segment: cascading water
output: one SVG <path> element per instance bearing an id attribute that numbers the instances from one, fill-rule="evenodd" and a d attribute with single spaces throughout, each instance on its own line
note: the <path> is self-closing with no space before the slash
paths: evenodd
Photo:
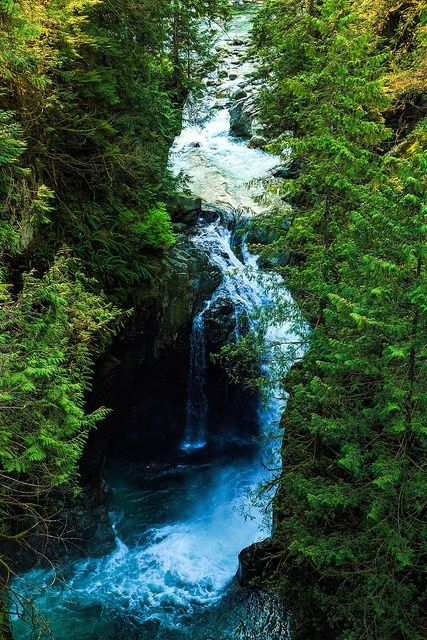
<path id="1" fill-rule="evenodd" d="M 235 339 L 241 334 L 241 317 L 253 324 L 256 309 L 269 307 L 272 291 L 286 302 L 290 299 L 280 282 L 261 272 L 256 259 L 241 241 L 238 252 L 234 250 L 230 231 L 219 219 L 213 223 L 200 224 L 193 240 L 222 272 L 222 282 L 193 321 L 186 430 L 179 463 L 150 479 L 136 466 L 112 466 L 107 480 L 113 490 L 111 509 L 117 544 L 115 551 L 101 558 L 89 558 L 67 563 L 56 576 L 51 570 L 37 569 L 17 578 L 15 588 L 30 598 L 46 618 L 56 640 L 133 640 L 285 640 L 288 636 L 288 623 L 279 604 L 260 594 L 239 591 L 233 581 L 237 567 L 237 556 L 242 548 L 268 535 L 270 525 L 260 508 L 251 504 L 250 493 L 266 476 L 259 458 L 243 448 L 233 457 L 226 451 L 212 459 L 197 464 L 191 453 L 209 442 L 205 325 L 209 312 L 224 299 L 233 304 Z M 236 212 L 255 213 L 260 209 L 248 181 L 265 176 L 279 160 L 229 135 L 230 113 L 220 100 L 214 116 L 198 123 L 188 117 L 171 153 L 171 165 L 176 174 L 183 170 L 189 176 L 192 190 L 218 209 L 225 205 Z M 273 356 L 266 358 L 261 367 L 274 380 L 274 351 L 282 349 L 284 343 L 294 341 L 290 324 L 275 322 L 273 318 L 265 333 L 267 349 Z M 275 429 L 285 400 L 275 397 L 265 404 L 259 414 L 260 430 L 265 433 Z M 233 20 L 229 33 L 230 39 L 247 34 L 251 17 L 242 13 Z M 13 629 L 17 640 L 28 640 L 32 630 L 17 618 Z M 223 81 L 224 91 L 232 91 L 240 84 L 238 79 Z M 241 77 L 251 69 L 245 62 L 240 69 Z M 208 93 L 204 106 L 210 105 L 214 97 Z"/>
<path id="2" fill-rule="evenodd" d="M 188 397 L 186 411 L 186 430 L 184 442 L 182 444 L 182 448 L 187 451 L 203 448 L 207 443 L 208 398 L 206 389 L 207 379 L 206 380 L 208 366 L 206 349 L 205 328 L 203 311 L 194 317 L 190 340 L 190 364 Z"/>

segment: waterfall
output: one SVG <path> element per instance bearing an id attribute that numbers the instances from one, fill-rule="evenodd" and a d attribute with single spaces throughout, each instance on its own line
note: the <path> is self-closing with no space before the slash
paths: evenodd
<path id="1" fill-rule="evenodd" d="M 207 360 L 204 317 L 203 312 L 194 317 L 193 321 L 190 342 L 190 360 L 188 394 L 186 410 L 186 427 L 185 436 L 181 449 L 188 451 L 203 448 L 207 443 L 207 432 L 208 402 L 206 386 L 207 382 Z"/>
<path id="2" fill-rule="evenodd" d="M 244 238 L 246 226 L 241 214 L 254 216 L 264 207 L 256 197 L 263 188 L 253 182 L 267 175 L 280 159 L 248 146 L 244 140 L 230 137 L 229 103 L 216 95 L 216 85 L 206 93 L 200 115 L 216 107 L 211 118 L 190 119 L 189 104 L 184 115 L 184 127 L 171 152 L 170 166 L 175 175 L 184 172 L 192 191 L 217 210 L 231 211 L 235 224 L 228 225 L 225 216 L 213 223 L 197 224 L 190 239 L 222 274 L 222 282 L 192 322 L 187 397 L 182 399 L 187 420 L 176 466 L 159 469 L 153 478 L 144 465 L 111 467 L 107 481 L 113 489 L 112 510 L 117 536 L 117 549 L 108 555 L 72 561 L 64 566 L 59 581 L 51 569 L 37 568 L 16 579 L 16 589 L 27 596 L 46 617 L 57 640 L 90 640 L 101 637 L 106 640 L 282 640 L 289 639 L 288 621 L 277 601 L 261 594 L 236 591 L 233 585 L 238 555 L 242 548 L 269 535 L 270 524 L 261 507 L 252 503 L 251 494 L 267 476 L 261 461 L 270 451 L 221 451 L 200 462 L 182 453 L 203 448 L 208 442 L 208 358 L 206 340 L 212 321 L 212 313 L 227 301 L 232 303 L 231 336 L 236 342 L 247 329 L 259 328 L 265 336 L 267 352 L 259 366 L 276 391 L 259 411 L 259 432 L 275 434 L 269 441 L 276 454 L 280 450 L 277 427 L 284 404 L 280 370 L 275 371 L 275 364 L 288 344 L 292 354 L 292 324 L 274 316 L 272 303 L 284 307 L 292 302 L 282 283 L 265 273 L 247 247 Z M 231 95 L 242 81 L 250 82 L 251 64 L 241 59 L 238 78 L 232 80 L 227 73 L 234 61 L 234 54 L 229 53 L 223 62 L 222 91 Z M 235 50 L 234 37 L 247 39 L 251 24 L 250 14 L 237 14 L 224 37 Z M 20 617 L 14 616 L 14 637 L 18 640 L 31 640 L 33 634 Z M 218 69 L 211 74 L 218 80 Z"/>

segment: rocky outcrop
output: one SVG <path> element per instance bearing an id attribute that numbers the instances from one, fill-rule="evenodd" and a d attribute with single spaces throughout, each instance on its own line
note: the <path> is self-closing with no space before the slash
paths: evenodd
<path id="1" fill-rule="evenodd" d="M 209 298 L 221 282 L 222 276 L 220 269 L 209 261 L 208 256 L 191 242 L 191 236 L 181 232 L 177 237 L 177 242 L 169 257 L 168 263 L 170 274 L 165 285 L 156 291 L 154 300 L 158 303 L 156 333 L 152 355 L 156 355 L 166 348 L 179 345 L 180 340 L 187 338 L 189 327 L 193 318 L 201 308 L 205 300 Z M 143 328 L 140 323 L 135 329 L 139 337 Z M 140 320 L 145 324 L 145 312 Z"/>
<path id="2" fill-rule="evenodd" d="M 181 441 L 185 427 L 185 404 L 182 400 L 187 395 L 189 350 L 192 320 L 222 281 L 221 270 L 209 261 L 207 254 L 192 242 L 191 235 L 196 229 L 179 223 L 176 243 L 159 273 L 152 279 L 151 286 L 138 292 L 134 313 L 108 355 L 99 364 L 93 402 L 94 406 L 105 405 L 114 409 L 102 430 L 97 430 L 92 436 L 87 450 L 88 472 L 95 466 L 96 457 L 102 458 L 108 448 L 113 456 L 138 460 L 173 449 Z"/>
<path id="3" fill-rule="evenodd" d="M 245 310 L 243 307 L 239 308 L 233 300 L 224 296 L 219 296 L 206 311 L 204 314 L 206 337 L 208 342 L 214 349 L 218 349 L 240 333 L 241 317 L 245 317 Z"/>
<path id="4" fill-rule="evenodd" d="M 182 223 L 186 225 L 195 224 L 202 212 L 202 199 L 190 193 L 178 193 L 171 201 L 169 205 L 169 209 L 171 216 L 173 222 Z"/>
<path id="5" fill-rule="evenodd" d="M 247 104 L 245 100 L 239 100 L 234 103 L 230 109 L 230 130 L 231 134 L 237 137 L 244 137 L 248 138 L 252 136 L 252 115 L 247 108 Z"/>
<path id="6" fill-rule="evenodd" d="M 108 507 L 111 493 L 108 487 L 102 481 L 100 491 L 97 495 L 83 493 L 73 505 L 62 510 L 58 517 L 58 523 L 67 533 L 65 540 L 58 539 L 57 548 L 57 554 L 63 559 L 64 555 L 69 558 L 85 554 L 95 557 L 104 555 L 112 551 L 116 545 L 115 536 L 108 513 Z"/>
<path id="7" fill-rule="evenodd" d="M 206 339 L 211 351 L 217 351 L 225 344 L 236 340 L 236 337 L 244 335 L 249 329 L 249 325 L 247 315 L 247 311 L 244 306 L 224 295 L 220 295 L 209 307 L 204 314 Z"/>
<path id="8" fill-rule="evenodd" d="M 278 567 L 278 560 L 277 556 L 279 549 L 279 545 L 270 538 L 268 538 L 261 542 L 258 542 L 242 550 L 239 555 L 239 564 L 237 576 L 240 585 L 246 587 L 253 587 L 262 585 L 270 577 L 274 574 Z"/>
<path id="9" fill-rule="evenodd" d="M 253 135 L 249 142 L 249 147 L 252 148 L 262 148 L 266 146 L 267 144 L 267 139 L 259 135 Z"/>
<path id="10" fill-rule="evenodd" d="M 297 164 L 293 158 L 289 157 L 290 158 L 283 159 L 281 163 L 276 167 L 272 170 L 271 174 L 274 178 L 285 179 L 293 179 L 298 177 L 298 168 Z"/>
<path id="11" fill-rule="evenodd" d="M 219 346 L 225 343 L 236 329 L 235 308 L 232 300 L 221 296 L 210 306 L 204 314 L 206 337 L 213 345 Z"/>
<path id="12" fill-rule="evenodd" d="M 34 534 L 27 537 L 24 545 L 19 545 L 11 549 L 10 555 L 14 560 L 13 570 L 19 572 L 28 570 L 36 566 L 48 567 L 84 556 L 99 557 L 113 551 L 116 545 L 115 535 L 108 511 L 111 491 L 101 479 L 96 486 L 86 487 L 78 497 L 66 496 L 59 494 L 52 496 L 53 503 L 57 505 L 57 513 L 50 516 L 49 533 L 42 527 Z"/>
<path id="13" fill-rule="evenodd" d="M 243 88 L 238 88 L 232 93 L 231 98 L 236 101 L 244 99 L 249 96 L 248 95 L 247 91 Z"/>

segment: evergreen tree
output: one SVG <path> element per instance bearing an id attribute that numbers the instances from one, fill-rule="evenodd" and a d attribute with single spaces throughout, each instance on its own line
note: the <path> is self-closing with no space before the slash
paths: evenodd
<path id="1" fill-rule="evenodd" d="M 384 156 L 391 135 L 382 118 L 389 103 L 383 90 L 387 62 L 381 45 L 354 3 L 338 0 L 309 3 L 272 0 L 260 14 L 255 36 L 264 65 L 269 65 L 268 87 L 261 101 L 262 114 L 276 139 L 270 147 L 280 153 L 291 148 L 298 175 L 284 184 L 281 196 L 292 204 L 274 217 L 276 237 L 265 252 L 274 256 L 312 326 L 309 352 L 285 379 L 291 397 L 284 418 L 283 469 L 275 502 L 276 518 L 274 537 L 279 549 L 277 570 L 271 581 L 287 601 L 294 615 L 295 638 L 389 639 L 423 637 L 423 593 L 422 567 L 425 562 L 425 532 L 422 521 L 425 451 L 425 313 L 425 238 L 426 149 L 425 124 L 421 124 L 403 146 L 405 157 Z M 286 263 L 279 263 L 283 255 L 292 256 Z"/>
<path id="2" fill-rule="evenodd" d="M 94 357 L 109 339 L 119 319 L 119 312 L 101 296 L 90 291 L 91 285 L 79 272 L 75 261 L 62 253 L 42 279 L 32 273 L 25 275 L 22 291 L 15 298 L 4 293 L 0 318 L 0 532 L 0 636 L 7 631 L 8 587 L 14 564 L 11 558 L 19 546 L 33 552 L 35 561 L 48 545 L 50 536 L 56 535 L 53 513 L 61 507 L 64 495 L 77 490 L 77 474 L 78 464 L 89 432 L 106 414 L 106 409 L 101 408 L 89 414 L 85 409 L 85 394 L 90 388 Z"/>

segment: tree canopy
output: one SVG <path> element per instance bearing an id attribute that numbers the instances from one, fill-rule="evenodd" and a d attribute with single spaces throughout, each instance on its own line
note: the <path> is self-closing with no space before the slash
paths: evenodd
<path id="1" fill-rule="evenodd" d="M 307 3 L 300 0 L 267 0 L 258 17 L 254 31 L 255 49 L 260 58 L 260 75 L 267 80 L 260 102 L 262 117 L 273 139 L 270 148 L 279 154 L 291 152 L 297 175 L 280 186 L 282 198 L 292 205 L 276 212 L 275 237 L 263 250 L 288 282 L 312 327 L 309 351 L 284 380 L 291 397 L 283 419 L 283 465 L 275 506 L 278 522 L 273 536 L 281 551 L 272 583 L 289 603 L 294 616 L 294 638 L 358 639 L 421 638 L 425 634 L 423 566 L 425 562 L 425 531 L 423 521 L 426 487 L 425 465 L 426 369 L 426 178 L 427 172 L 425 66 L 426 7 L 424 2 L 356 3 L 346 0 L 322 0 Z"/>

